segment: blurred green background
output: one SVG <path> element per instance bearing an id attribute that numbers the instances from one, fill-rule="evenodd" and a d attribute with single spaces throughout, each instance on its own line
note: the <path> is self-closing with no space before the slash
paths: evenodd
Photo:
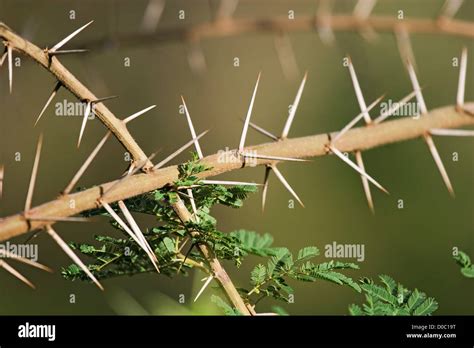
<path id="1" fill-rule="evenodd" d="M 182 42 L 98 48 L 87 54 L 61 57 L 61 61 L 98 96 L 119 95 L 106 104 L 117 116 L 124 117 L 155 103 L 158 107 L 129 125 L 129 130 L 148 154 L 161 147 L 160 159 L 191 138 L 185 120 L 178 110 L 182 93 L 185 97 L 197 131 L 212 129 L 201 141 L 204 154 L 210 154 L 226 147 L 236 148 L 257 73 L 261 70 L 262 76 L 252 120 L 275 133 L 280 133 L 304 71 L 309 71 L 308 79 L 290 136 L 294 137 L 339 130 L 360 111 L 347 69 L 342 66 L 342 57 L 351 54 L 367 103 L 386 92 L 386 99 L 398 100 L 411 91 L 411 84 L 402 64 L 393 34 L 379 34 L 375 42 L 368 42 L 355 32 L 336 33 L 336 41 L 331 46 L 322 43 L 316 32 L 291 32 L 289 36 L 299 69 L 296 79 L 286 79 L 277 56 L 272 33 L 259 33 L 205 40 L 201 45 L 208 69 L 202 74 L 193 73 L 188 63 L 188 46 Z M 251 195 L 242 209 L 216 208 L 220 230 L 227 231 L 241 228 L 272 233 L 276 246 L 285 246 L 294 251 L 303 246 L 315 245 L 322 249 L 331 242 L 365 244 L 365 258 L 358 271 L 346 272 L 354 278 L 388 274 L 408 287 L 423 290 L 438 300 L 440 307 L 437 314 L 474 314 L 474 282 L 462 277 L 452 258 L 452 247 L 458 247 L 474 257 L 473 219 L 474 193 L 473 179 L 474 167 L 472 138 L 435 138 L 456 192 L 456 199 L 451 199 L 424 142 L 417 140 L 382 147 L 364 153 L 366 169 L 392 193 L 388 197 L 373 189 L 376 215 L 372 216 L 367 206 L 359 176 L 335 157 L 317 158 L 307 164 L 283 164 L 279 167 L 307 206 L 288 209 L 289 194 L 275 178 L 271 178 L 266 212 L 262 215 L 260 194 Z M 0 139 L 1 163 L 5 164 L 4 194 L 0 204 L 1 217 L 23 210 L 38 134 L 44 131 L 45 139 L 33 204 L 37 205 L 56 197 L 104 134 L 104 127 L 97 119 L 88 122 L 81 148 L 75 149 L 82 117 L 58 117 L 51 106 L 35 129 L 33 125 L 55 82 L 48 72 L 21 55 L 21 66 L 14 68 L 13 94 L 9 96 L 6 64 L 0 69 Z M 47 274 L 19 265 L 19 269 L 38 286 L 34 292 L 4 271 L 0 272 L 0 314 L 80 314 L 147 313 L 164 314 L 219 313 L 209 301 L 212 291 L 207 290 L 195 304 L 191 302 L 200 287 L 201 273 L 173 279 L 150 274 L 104 281 L 106 292 L 102 293 L 92 285 L 63 280 L 59 273 L 70 261 L 47 236 L 41 234 L 30 242 L 39 244 L 39 260 L 57 270 L 54 274 Z M 78 43 L 119 34 L 139 32 L 147 1 L 66 1 L 0 0 L 0 20 L 35 43 L 51 46 L 93 18 L 95 23 L 68 44 L 68 48 L 81 48 Z M 474 45 L 472 40 L 451 36 L 415 34 L 411 37 L 418 68 L 418 74 L 428 108 L 455 104 L 458 70 L 451 63 L 465 45 L 469 50 L 468 77 L 465 100 L 474 101 Z M 295 303 L 282 305 L 290 314 L 347 314 L 347 304 L 363 301 L 363 297 L 350 289 L 321 281 L 314 284 L 295 284 Z M 177 26 L 186 26 L 210 20 L 217 2 L 201 0 L 168 0 L 157 30 Z M 297 16 L 316 13 L 317 1 L 241 0 L 234 17 L 284 16 L 292 9 Z M 79 185 L 87 187 L 117 178 L 126 167 L 123 148 L 113 139 L 107 143 Z M 443 0 L 397 1 L 379 1 L 374 10 L 378 14 L 394 15 L 402 8 L 406 17 L 434 17 L 442 6 Z M 91 241 L 94 234 L 114 234 L 107 223 L 87 224 L 60 223 L 56 229 L 68 241 Z M 250 271 L 259 259 L 250 257 L 239 270 L 228 264 L 228 270 L 237 285 L 248 285 Z M 262 180 L 264 168 L 252 168 L 222 175 L 221 179 Z M 466 1 L 456 17 L 474 21 L 474 2 Z M 334 11 L 351 12 L 355 1 L 335 1 Z M 76 101 L 68 92 L 61 91 L 53 102 Z M 268 140 L 250 131 L 247 144 L 256 144 Z M 267 311 L 275 302 L 261 302 L 260 311 Z M 141 226 L 153 226 L 153 219 L 142 219 Z M 181 8 L 186 12 L 186 20 L 177 20 Z M 186 304 L 178 304 L 179 294 L 185 294 Z M 397 209 L 398 199 L 404 199 L 404 209 Z M 26 235 L 12 240 L 20 244 L 26 240 Z M 233 67 L 234 57 L 240 58 L 240 67 Z M 70 10 L 76 11 L 76 20 L 69 19 Z M 76 296 L 76 304 L 69 303 L 71 293 Z M 454 151 L 459 154 L 459 161 L 452 161 Z M 21 161 L 15 161 L 16 152 L 21 153 Z M 123 66 L 128 56 L 131 66 Z M 316 261 L 327 261 L 323 254 Z M 183 154 L 176 162 L 188 159 Z"/>

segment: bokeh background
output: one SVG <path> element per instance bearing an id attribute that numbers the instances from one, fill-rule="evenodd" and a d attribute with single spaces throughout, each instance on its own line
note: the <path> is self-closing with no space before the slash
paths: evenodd
<path id="1" fill-rule="evenodd" d="M 155 103 L 158 107 L 128 126 L 147 154 L 162 147 L 162 157 L 190 139 L 184 116 L 179 114 L 180 94 L 185 96 L 197 131 L 212 129 L 201 141 L 204 154 L 210 154 L 226 147 L 236 148 L 257 72 L 261 70 L 262 76 L 252 120 L 276 133 L 280 132 L 304 71 L 308 71 L 308 79 L 290 136 L 296 137 L 341 129 L 359 110 L 348 72 L 342 65 L 342 57 L 351 54 L 366 100 L 370 102 L 382 94 L 395 101 L 412 91 L 410 82 L 401 62 L 393 34 L 383 33 L 370 43 L 355 32 L 337 33 L 333 45 L 324 44 L 315 32 L 291 32 L 289 36 L 299 70 L 295 79 L 287 79 L 282 71 L 271 33 L 257 33 L 205 40 L 200 44 L 208 67 L 202 75 L 193 72 L 188 62 L 189 44 L 173 41 L 130 46 L 117 44 L 94 48 L 90 53 L 61 57 L 62 62 L 98 96 L 119 95 L 106 105 L 122 118 Z M 252 195 L 242 209 L 215 208 L 221 231 L 243 228 L 272 233 L 276 246 L 285 246 L 294 251 L 303 246 L 315 245 L 322 249 L 331 242 L 365 244 L 365 258 L 358 271 L 347 272 L 354 278 L 388 274 L 408 287 L 423 290 L 440 302 L 439 314 L 474 314 L 474 282 L 462 277 L 452 258 L 452 248 L 456 246 L 474 256 L 473 220 L 474 192 L 473 180 L 474 168 L 472 138 L 437 138 L 435 140 L 454 185 L 457 199 L 451 199 L 424 142 L 417 140 L 382 147 L 364 153 L 366 169 L 392 192 L 388 197 L 373 189 L 377 215 L 372 216 L 367 206 L 359 176 L 335 157 L 317 158 L 306 164 L 283 164 L 279 167 L 306 204 L 306 208 L 288 209 L 289 194 L 275 178 L 271 178 L 266 212 L 262 214 L 259 194 Z M 82 117 L 58 117 L 51 106 L 37 126 L 33 125 L 55 82 L 50 74 L 25 57 L 21 57 L 21 66 L 14 68 L 13 94 L 9 96 L 6 64 L 0 69 L 0 162 L 5 164 L 4 194 L 0 204 L 1 217 L 22 211 L 32 166 L 35 146 L 39 132 L 44 132 L 45 140 L 33 205 L 55 198 L 104 134 L 104 128 L 98 119 L 88 122 L 81 148 L 75 149 Z M 195 305 L 191 301 L 201 285 L 199 272 L 173 279 L 150 274 L 104 281 L 107 292 L 103 293 L 90 284 L 66 281 L 60 277 L 60 268 L 71 262 L 46 235 L 40 234 L 31 243 L 38 243 L 40 261 L 55 268 L 57 272 L 49 274 L 18 266 L 38 287 L 34 292 L 5 272 L 0 272 L 0 314 L 206 314 L 219 313 L 209 301 L 212 291 L 207 290 Z M 79 49 L 81 42 L 139 32 L 147 2 L 139 0 L 67 1 L 0 0 L 0 20 L 38 44 L 50 47 L 74 30 L 94 18 L 95 23 L 67 45 Z M 429 108 L 454 104 L 458 72 L 451 63 L 465 45 L 474 56 L 474 41 L 453 36 L 414 34 L 411 38 L 424 95 Z M 321 281 L 313 284 L 293 284 L 295 289 L 295 303 L 281 305 L 291 314 L 347 314 L 348 303 L 361 303 L 364 297 L 349 289 Z M 201 0 L 168 0 L 157 31 L 170 27 L 187 26 L 211 20 L 217 2 Z M 241 0 L 234 17 L 259 17 L 284 16 L 292 9 L 297 15 L 314 14 L 319 3 L 311 0 Z M 117 178 L 126 167 L 123 148 L 113 139 L 107 143 L 79 185 L 87 187 Z M 384 0 L 376 5 L 373 13 L 395 15 L 401 8 L 407 17 L 435 17 L 442 6 L 443 0 L 398 1 Z M 112 228 L 105 223 L 87 224 L 57 223 L 57 230 L 68 241 L 91 241 L 94 234 L 112 234 Z M 228 270 L 237 285 L 247 285 L 250 271 L 259 260 L 251 257 L 239 270 L 228 264 Z M 253 168 L 223 175 L 221 179 L 263 180 L 263 168 Z M 474 59 L 469 58 L 466 100 L 474 101 Z M 474 2 L 466 1 L 456 17 L 474 21 Z M 355 1 L 334 1 L 334 12 L 351 12 Z M 249 132 L 248 145 L 267 141 L 260 134 Z M 61 91 L 53 102 L 76 101 L 67 91 Z M 260 304 L 263 312 L 276 303 L 270 300 Z M 142 226 L 153 226 L 153 219 L 142 219 Z M 11 240 L 17 244 L 26 241 L 27 235 Z M 178 12 L 185 9 L 186 20 L 178 20 Z M 186 304 L 177 303 L 180 294 L 185 294 Z M 404 199 L 404 209 L 397 209 L 398 199 Z M 233 67 L 234 57 L 240 58 L 240 67 Z M 76 20 L 69 19 L 70 10 L 76 11 Z M 75 305 L 68 302 L 72 293 L 76 298 Z M 459 161 L 452 161 L 454 151 L 458 153 Z M 15 161 L 16 152 L 21 153 L 21 161 Z M 128 56 L 131 67 L 123 66 Z M 323 254 L 317 261 L 327 261 Z"/>

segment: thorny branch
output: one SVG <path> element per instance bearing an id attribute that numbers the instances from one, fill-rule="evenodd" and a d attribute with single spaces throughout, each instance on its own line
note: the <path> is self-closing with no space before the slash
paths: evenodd
<path id="1" fill-rule="evenodd" d="M 418 119 L 406 118 L 389 121 L 367 127 L 352 128 L 333 144 L 342 152 L 352 152 L 358 150 L 366 150 L 384 145 L 418 138 L 429 133 L 431 129 L 440 129 L 455 128 L 474 124 L 474 117 L 469 114 L 474 112 L 474 102 L 464 103 L 465 112 L 459 111 L 453 106 L 432 109 L 429 113 Z M 333 132 L 309 136 L 289 139 L 247 147 L 245 151 L 251 153 L 256 150 L 258 154 L 294 158 L 304 158 L 328 155 L 329 138 L 334 138 L 338 133 Z M 71 216 L 97 207 L 97 200 L 101 198 L 101 193 L 106 191 L 118 181 L 111 181 L 80 192 L 66 195 L 31 209 L 28 216 L 55 217 Z M 177 166 L 170 166 L 165 168 L 127 177 L 118 185 L 106 195 L 109 203 L 139 195 L 165 186 L 174 182 L 178 179 L 178 173 Z M 21 213 L 0 220 L 0 241 L 14 237 L 42 227 L 47 223 L 40 221 L 28 221 Z M 203 158 L 202 162 L 211 169 L 199 174 L 200 178 L 210 177 L 230 171 L 241 169 L 243 162 L 224 161 L 218 160 L 222 154 L 215 154 Z M 275 163 L 275 161 L 267 159 L 257 159 L 256 164 L 263 165 Z M 229 151 L 229 156 L 235 151 Z M 75 204 L 71 205 L 71 199 Z"/>

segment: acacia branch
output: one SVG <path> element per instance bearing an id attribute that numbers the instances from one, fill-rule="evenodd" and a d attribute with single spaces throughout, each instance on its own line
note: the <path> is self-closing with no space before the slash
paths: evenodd
<path id="1" fill-rule="evenodd" d="M 399 19 L 393 16 L 373 15 L 367 18 L 361 18 L 348 14 L 335 14 L 333 15 L 312 15 L 298 16 L 292 20 L 285 17 L 259 18 L 229 18 L 183 27 L 166 28 L 150 33 L 117 34 L 114 38 L 105 38 L 89 41 L 83 41 L 80 47 L 93 48 L 100 48 L 109 47 L 114 44 L 134 46 L 175 41 L 194 42 L 208 38 L 218 38 L 241 35 L 250 33 L 261 32 L 273 33 L 311 31 L 321 28 L 342 32 L 364 30 L 371 28 L 379 32 L 386 32 L 393 33 L 398 31 L 401 27 L 409 33 L 438 34 L 474 38 L 474 22 L 446 18 L 430 19 L 415 18 Z"/>
<path id="2" fill-rule="evenodd" d="M 10 48 L 23 54 L 31 58 L 51 73 L 59 82 L 82 102 L 98 100 L 98 98 L 85 86 L 65 67 L 60 62 L 57 57 L 49 54 L 47 50 L 44 50 L 18 35 L 4 23 L 0 22 L 0 36 Z M 116 117 L 102 102 L 95 104 L 94 112 L 102 122 L 117 138 L 131 155 L 136 164 L 148 160 L 145 154 L 128 131 L 124 122 Z M 150 162 L 144 167 L 148 168 L 152 166 Z"/>
<path id="3" fill-rule="evenodd" d="M 458 111 L 455 106 L 450 106 L 434 109 L 418 119 L 408 118 L 401 118 L 366 127 L 362 127 L 351 129 L 333 144 L 341 151 L 345 152 L 362 151 L 388 144 L 418 138 L 429 133 L 430 129 L 436 129 L 455 128 L 474 124 L 474 117 L 469 114 L 474 114 L 474 102 L 464 104 L 464 111 Z M 134 175 L 122 180 L 120 184 L 115 181 L 102 184 L 80 192 L 66 195 L 31 209 L 28 213 L 28 217 L 68 217 L 98 207 L 98 200 L 102 198 L 102 192 L 115 185 L 113 189 L 107 193 L 107 202 L 109 203 L 127 199 L 174 183 L 178 178 L 177 165 L 164 168 L 145 173 Z M 328 155 L 329 137 L 334 138 L 336 133 L 324 133 L 316 135 L 290 139 L 248 147 L 244 151 L 252 154 L 254 150 L 260 155 L 265 155 L 295 158 L 305 158 Z M 44 221 L 28 221 L 23 214 L 17 214 L 0 220 L 0 242 L 46 225 Z M 202 159 L 203 163 L 212 169 L 199 174 L 200 178 L 210 177 L 227 172 L 243 168 L 243 163 L 239 161 L 227 161 L 222 159 L 234 154 L 233 150 L 229 152 L 211 155 Z M 271 160 L 259 159 L 255 161 L 259 165 L 265 165 L 275 163 Z"/>
<path id="4" fill-rule="evenodd" d="M 218 260 L 211 248 L 209 248 L 206 244 L 200 243 L 197 246 L 204 257 L 208 261 L 213 277 L 217 280 L 232 304 L 244 315 L 250 315 L 250 313 L 242 298 L 236 289 L 227 273 Z M 183 201 L 178 196 L 177 202 L 172 205 L 175 212 L 184 224 L 192 221 L 192 216 L 186 207 Z M 196 237 L 200 234 L 198 231 L 190 231 L 191 236 Z"/>

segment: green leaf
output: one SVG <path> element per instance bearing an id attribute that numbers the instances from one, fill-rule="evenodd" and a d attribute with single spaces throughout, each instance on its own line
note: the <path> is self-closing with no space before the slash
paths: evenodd
<path id="1" fill-rule="evenodd" d="M 397 284 L 394 279 L 387 275 L 380 275 L 379 277 L 382 282 L 383 283 L 384 283 L 389 293 L 393 294 L 396 292 L 397 288 Z"/>
<path id="2" fill-rule="evenodd" d="M 214 295 L 211 296 L 211 301 L 223 310 L 226 315 L 232 316 L 241 315 L 241 314 L 237 309 L 233 308 L 226 303 L 221 297 Z"/>
<path id="3" fill-rule="evenodd" d="M 305 261 L 311 258 L 315 257 L 319 255 L 319 250 L 317 247 L 313 246 L 307 246 L 309 247 L 305 247 L 299 250 L 298 255 L 296 261 L 299 262 Z"/>
<path id="4" fill-rule="evenodd" d="M 359 316 L 364 315 L 364 313 L 360 306 L 354 304 L 350 304 L 352 305 L 349 305 L 349 313 L 354 316 Z"/>
<path id="5" fill-rule="evenodd" d="M 427 298 L 422 304 L 417 307 L 413 313 L 415 315 L 429 315 L 438 309 L 438 303 L 432 298 Z"/>
<path id="6" fill-rule="evenodd" d="M 175 251 L 175 245 L 171 238 L 167 237 L 166 236 L 163 240 L 163 242 L 166 248 L 170 253 L 174 253 Z"/>
<path id="7" fill-rule="evenodd" d="M 259 264 L 252 270 L 251 275 L 251 281 L 252 285 L 257 286 L 263 283 L 265 279 L 266 273 L 266 269 L 264 265 L 260 264 Z"/>
<path id="8" fill-rule="evenodd" d="M 466 277 L 470 278 L 474 278 L 474 266 L 472 265 L 469 267 L 461 268 L 461 273 Z"/>

